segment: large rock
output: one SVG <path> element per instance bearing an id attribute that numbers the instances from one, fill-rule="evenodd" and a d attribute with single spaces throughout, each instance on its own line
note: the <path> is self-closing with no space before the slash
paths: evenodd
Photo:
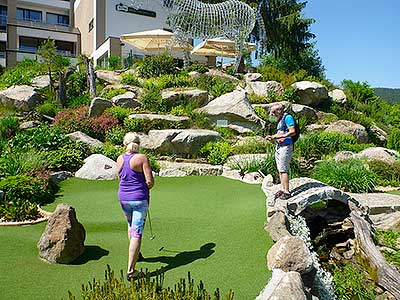
<path id="1" fill-rule="evenodd" d="M 236 125 L 253 130 L 261 129 L 265 126 L 265 122 L 259 118 L 250 104 L 247 97 L 247 93 L 243 91 L 237 91 L 237 90 L 230 93 L 225 94 L 215 99 L 210 102 L 205 106 L 197 110 L 198 112 L 203 113 L 208 116 L 211 121 L 215 123 L 219 120 L 226 120 L 228 124 L 232 124 Z"/>
<path id="2" fill-rule="evenodd" d="M 141 107 L 143 104 L 139 101 L 136 98 L 135 100 L 136 95 L 135 93 L 131 91 L 127 91 L 127 92 L 121 95 L 116 96 L 112 98 L 112 102 L 115 106 L 119 106 L 125 108 L 132 108 Z"/>
<path id="3" fill-rule="evenodd" d="M 343 104 L 347 102 L 347 98 L 343 90 L 339 89 L 334 89 L 328 93 L 329 97 L 331 97 L 332 100 L 341 104 Z"/>
<path id="4" fill-rule="evenodd" d="M 248 73 L 244 75 L 245 82 L 247 83 L 251 82 L 260 81 L 262 80 L 262 74 L 258 73 Z"/>
<path id="5" fill-rule="evenodd" d="M 305 243 L 300 237 L 294 236 L 285 236 L 280 239 L 272 246 L 268 252 L 267 257 L 267 265 L 270 270 L 276 269 L 280 269 L 286 272 L 294 271 L 303 274 L 309 273 L 313 268 L 313 261 L 310 250 Z"/>
<path id="6" fill-rule="evenodd" d="M 227 74 L 217 69 L 210 69 L 204 74 L 211 76 L 218 77 L 224 79 L 230 80 L 235 82 L 239 82 L 239 79 L 233 76 Z"/>
<path id="7" fill-rule="evenodd" d="M 293 84 L 291 86 L 296 89 L 296 93 L 300 99 L 299 103 L 305 105 L 311 106 L 313 107 L 317 106 L 322 102 L 329 99 L 328 92 L 327 88 L 321 84 L 315 82 L 305 81 L 301 81 Z"/>
<path id="8" fill-rule="evenodd" d="M 273 93 L 278 96 L 280 96 L 283 94 L 284 90 L 281 84 L 275 81 L 271 81 L 263 82 L 259 81 L 256 81 L 252 82 L 247 82 L 246 89 L 247 93 L 254 94 L 260 97 L 266 97 L 270 94 Z"/>
<path id="9" fill-rule="evenodd" d="M 32 81 L 31 84 L 32 88 L 33 87 L 37 90 L 41 90 L 46 88 L 50 86 L 50 80 L 49 75 L 43 75 L 35 77 Z"/>
<path id="10" fill-rule="evenodd" d="M 177 154 L 187 156 L 196 155 L 199 151 L 206 143 L 218 141 L 221 137 L 219 133 L 215 131 L 200 129 L 167 129 L 163 130 L 150 130 L 148 134 L 140 136 L 141 147 L 145 149 L 152 150 L 161 154 Z"/>
<path id="11" fill-rule="evenodd" d="M 374 124 L 372 124 L 368 130 L 368 133 L 371 138 L 372 136 L 373 141 L 381 146 L 385 145 L 387 141 L 388 136 L 386 132 L 382 129 Z"/>
<path id="12" fill-rule="evenodd" d="M 92 180 L 113 180 L 118 177 L 117 168 L 116 162 L 105 156 L 101 154 L 93 154 L 84 160 L 84 165 L 75 173 L 75 177 Z"/>
<path id="13" fill-rule="evenodd" d="M 369 160 L 377 160 L 382 161 L 389 164 L 394 163 L 396 160 L 396 155 L 398 155 L 397 151 L 381 147 L 371 147 L 373 148 L 368 148 L 363 150 L 355 155 L 357 157 L 363 158 L 367 158 Z"/>
<path id="14" fill-rule="evenodd" d="M 118 73 L 113 71 L 105 70 L 96 70 L 95 73 L 97 78 L 102 81 L 112 84 L 120 84 L 121 79 L 121 75 Z"/>
<path id="15" fill-rule="evenodd" d="M 89 109 L 89 116 L 92 117 L 97 117 L 102 115 L 106 109 L 113 106 L 112 102 L 106 99 L 95 97 L 91 102 Z"/>
<path id="16" fill-rule="evenodd" d="M 209 95 L 207 91 L 200 90 L 196 89 L 192 90 L 180 90 L 182 91 L 166 90 L 162 91 L 161 95 L 163 100 L 171 106 L 175 105 L 179 99 L 180 100 L 183 96 L 187 102 L 192 101 L 196 103 L 201 107 L 207 104 L 209 100 Z"/>
<path id="17" fill-rule="evenodd" d="M 88 145 L 91 150 L 92 148 L 92 150 L 97 147 L 102 147 L 104 144 L 100 141 L 96 139 L 92 138 L 84 133 L 80 131 L 75 131 L 77 132 L 70 133 L 65 136 L 69 137 L 72 140 L 78 142 L 83 142 L 83 143 Z"/>
<path id="18" fill-rule="evenodd" d="M 39 256 L 46 261 L 52 263 L 58 263 L 67 264 L 72 262 L 84 253 L 85 230 L 82 224 L 79 223 L 76 217 L 75 209 L 67 204 L 59 204 L 54 212 L 50 217 L 47 225 L 38 243 Z"/>
<path id="19" fill-rule="evenodd" d="M 171 177 L 194 176 L 218 176 L 222 174 L 222 166 L 216 166 L 207 164 L 193 163 L 177 162 L 159 161 L 160 168 L 159 177 Z"/>
<path id="20" fill-rule="evenodd" d="M 185 127 L 189 125 L 190 118 L 185 116 L 166 115 L 150 114 L 131 114 L 130 116 L 129 114 L 129 119 L 142 119 L 154 121 L 158 121 L 162 123 L 164 122 L 165 124 L 172 123 L 181 124 L 180 128 Z"/>
<path id="21" fill-rule="evenodd" d="M 280 211 L 279 211 L 275 213 L 274 213 L 267 223 L 264 228 L 269 234 L 273 241 L 277 241 L 281 239 L 282 237 L 287 236 L 291 236 L 291 235 L 288 230 L 290 227 L 289 221 L 284 213 Z"/>
<path id="22" fill-rule="evenodd" d="M 358 143 L 367 143 L 368 141 L 368 135 L 367 131 L 364 126 L 355 123 L 351 121 L 345 120 L 340 120 L 330 124 L 325 130 L 326 131 L 332 131 L 349 134 L 353 135 L 356 139 Z"/>
<path id="23" fill-rule="evenodd" d="M 391 229 L 394 230 L 398 230 L 400 227 L 400 211 L 394 211 L 396 212 L 383 213 L 374 215 L 370 215 L 370 219 L 371 219 L 375 228 L 381 230 L 387 230 Z"/>
<path id="24" fill-rule="evenodd" d="M 292 104 L 287 112 L 292 113 L 296 116 L 300 115 L 305 117 L 313 121 L 317 120 L 317 111 L 314 109 L 308 106 L 299 104 Z"/>
<path id="25" fill-rule="evenodd" d="M 22 85 L 17 86 L 13 86 L 5 90 L 0 91 L 0 104 L 7 106 L 11 106 L 24 111 L 30 111 L 34 109 L 40 101 L 40 97 L 32 86 Z"/>
<path id="26" fill-rule="evenodd" d="M 303 282 L 300 274 L 296 272 L 285 272 L 279 269 L 273 269 L 272 276 L 266 287 L 264 289 L 256 299 L 257 300 L 307 300 L 308 298 L 305 292 Z"/>

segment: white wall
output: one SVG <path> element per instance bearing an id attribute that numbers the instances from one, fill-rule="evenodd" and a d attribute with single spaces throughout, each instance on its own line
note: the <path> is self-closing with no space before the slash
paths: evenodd
<path id="1" fill-rule="evenodd" d="M 145 5 L 141 8 L 157 12 L 157 17 L 156 18 L 138 15 L 130 13 L 117 11 L 115 6 L 121 2 L 129 6 L 129 1 L 113 0 L 106 0 L 106 37 L 112 36 L 113 37 L 118 37 L 123 34 L 155 29 L 167 28 L 166 21 L 166 16 L 167 14 L 164 8 L 159 4 L 159 0 L 144 1 Z M 146 3 L 149 3 L 149 6 L 147 7 Z"/>
<path id="2" fill-rule="evenodd" d="M 43 5 L 68 9 L 70 8 L 70 4 L 68 1 L 54 0 L 23 0 L 23 2 L 27 2 L 32 3 L 36 5 Z M 18 7 L 18 4 L 17 5 Z"/>
<path id="3" fill-rule="evenodd" d="M 34 29 L 32 28 L 18 27 L 17 30 L 17 35 L 19 36 L 23 36 L 41 38 L 46 39 L 50 37 L 51 39 L 63 41 L 67 41 L 76 43 L 78 40 L 78 35 L 74 34 L 70 34 L 66 33 L 49 31 L 43 30 Z"/>

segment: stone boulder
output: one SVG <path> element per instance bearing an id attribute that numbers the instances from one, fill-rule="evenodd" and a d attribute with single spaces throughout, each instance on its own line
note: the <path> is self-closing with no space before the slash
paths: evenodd
<path id="1" fill-rule="evenodd" d="M 92 150 L 97 147 L 102 147 L 104 144 L 100 141 L 96 139 L 92 138 L 84 133 L 80 131 L 75 131 L 77 132 L 70 133 L 65 136 L 69 137 L 72 140 L 76 142 L 83 142 L 83 143 L 88 145 L 91 150 L 92 148 Z"/>
<path id="2" fill-rule="evenodd" d="M 72 262 L 82 255 L 85 249 L 84 244 L 86 234 L 83 225 L 79 223 L 76 217 L 76 213 L 74 208 L 66 204 L 59 204 L 53 214 L 49 218 L 48 223 L 38 243 L 39 257 L 50 263 L 56 263 L 67 264 Z"/>
<path id="3" fill-rule="evenodd" d="M 105 156 L 101 154 L 93 154 L 84 160 L 84 165 L 75 173 L 75 177 L 84 179 L 95 180 L 113 180 L 118 178 L 117 167 L 116 162 Z"/>
<path id="4" fill-rule="evenodd" d="M 49 75 L 42 75 L 34 78 L 31 83 L 31 86 L 35 88 L 35 90 L 41 90 L 46 88 L 50 86 L 50 80 Z"/>
<path id="5" fill-rule="evenodd" d="M 299 103 L 305 105 L 311 106 L 313 107 L 317 106 L 324 101 L 329 100 L 328 92 L 327 88 L 321 84 L 315 82 L 305 81 L 301 81 L 293 84 L 290 86 L 296 89 L 296 93 L 300 99 Z"/>
<path id="6" fill-rule="evenodd" d="M 398 152 L 397 151 L 381 147 L 371 147 L 373 148 L 368 148 L 363 150 L 355 155 L 355 157 L 365 158 L 369 160 L 378 160 L 390 164 L 394 163 L 396 160 L 396 154 L 398 154 Z"/>
<path id="7" fill-rule="evenodd" d="M 291 235 L 288 230 L 290 227 L 289 221 L 284 213 L 280 211 L 277 212 L 273 214 L 273 215 L 268 221 L 264 228 L 269 234 L 273 241 L 277 242 L 279 240 L 283 237 L 286 236 L 291 236 Z"/>
<path id="8" fill-rule="evenodd" d="M 256 299 L 257 300 L 305 300 L 309 299 L 306 294 L 303 282 L 300 274 L 296 272 L 285 272 L 279 269 L 273 269 L 272 272 L 272 276 L 266 287 L 264 289 Z"/>
<path id="9" fill-rule="evenodd" d="M 102 115 L 106 109 L 113 106 L 112 102 L 106 99 L 95 97 L 91 102 L 89 109 L 89 116 L 92 117 L 97 117 Z"/>
<path id="10" fill-rule="evenodd" d="M 316 113 L 318 121 L 318 123 L 323 124 L 328 124 L 339 120 L 339 119 L 336 115 L 332 113 L 328 113 L 320 111 L 317 111 Z"/>
<path id="11" fill-rule="evenodd" d="M 339 89 L 334 89 L 328 93 L 329 97 L 335 102 L 340 103 L 338 104 L 343 104 L 347 102 L 347 98 L 343 90 Z"/>
<path id="12" fill-rule="evenodd" d="M 56 172 L 52 172 L 49 179 L 52 183 L 57 184 L 73 176 L 73 175 L 71 172 L 67 171 L 58 171 Z"/>
<path id="13" fill-rule="evenodd" d="M 358 143 L 367 143 L 368 141 L 368 135 L 367 131 L 364 126 L 355 123 L 351 121 L 345 120 L 340 120 L 330 124 L 325 130 L 326 131 L 333 131 L 353 135 L 356 139 Z"/>
<path id="14" fill-rule="evenodd" d="M 382 129 L 374 124 L 372 124 L 368 130 L 368 133 L 371 138 L 378 144 L 382 146 L 386 144 L 388 136 L 386 132 Z"/>
<path id="15" fill-rule="evenodd" d="M 268 154 L 240 154 L 236 155 L 229 156 L 225 163 L 225 167 L 226 166 L 233 169 L 237 168 L 239 166 L 245 166 L 252 162 L 257 161 L 263 161 L 268 158 Z"/>
<path id="16" fill-rule="evenodd" d="M 150 130 L 148 135 L 140 135 L 141 148 L 151 150 L 161 154 L 174 154 L 188 156 L 197 154 L 199 151 L 206 143 L 218 141 L 221 137 L 218 132 L 204 129 L 167 129 L 163 130 Z"/>
<path id="17" fill-rule="evenodd" d="M 300 237 L 294 236 L 284 236 L 275 243 L 270 249 L 267 254 L 267 266 L 269 270 L 280 269 L 286 272 L 294 271 L 299 273 L 304 274 L 308 273 L 313 270 L 313 261 L 310 250 L 305 243 Z"/>
<path id="18" fill-rule="evenodd" d="M 222 166 L 216 166 L 207 164 L 199 163 L 174 162 L 165 161 L 158 161 L 160 166 L 160 170 L 159 175 L 161 177 L 171 177 L 194 176 L 218 176 L 222 174 Z"/>
<path id="19" fill-rule="evenodd" d="M 205 73 L 207 75 L 217 77 L 224 79 L 230 80 L 236 82 L 238 82 L 241 81 L 237 78 L 231 75 L 229 75 L 217 69 L 209 69 L 209 71 Z"/>
<path id="20" fill-rule="evenodd" d="M 132 108 L 141 107 L 143 104 L 135 98 L 136 98 L 136 94 L 135 93 L 131 91 L 127 91 L 126 93 L 113 97 L 111 101 L 115 106 L 119 106 L 125 108 Z"/>
<path id="21" fill-rule="evenodd" d="M 259 81 L 256 81 L 252 82 L 247 82 L 246 89 L 246 91 L 250 94 L 254 94 L 260 97 L 267 97 L 270 93 L 274 93 L 279 96 L 283 95 L 284 90 L 281 84 L 275 81 L 271 81 L 263 82 Z"/>
<path id="22" fill-rule="evenodd" d="M 333 158 L 336 161 L 342 161 L 354 158 L 355 154 L 353 152 L 349 151 L 338 151 Z"/>
<path id="23" fill-rule="evenodd" d="M 170 123 L 175 123 L 176 125 L 180 124 L 182 129 L 182 127 L 187 127 L 189 124 L 190 118 L 186 116 L 165 115 L 151 114 L 132 114 L 127 118 L 132 119 L 141 119 L 153 121 L 158 121 L 158 122 L 166 124 L 166 126 Z"/>
<path id="24" fill-rule="evenodd" d="M 247 83 L 251 82 L 260 81 L 262 80 L 262 74 L 258 73 L 248 73 L 244 75 L 245 82 Z"/>
<path id="25" fill-rule="evenodd" d="M 264 128 L 265 122 L 259 118 L 250 104 L 247 97 L 247 93 L 243 91 L 237 91 L 237 90 L 223 95 L 213 100 L 203 107 L 196 110 L 197 112 L 204 113 L 212 122 L 217 123 L 217 121 L 222 120 L 226 121 L 227 123 L 239 126 L 253 130 Z"/>
<path id="26" fill-rule="evenodd" d="M 374 215 L 370 215 L 370 219 L 372 220 L 374 228 L 376 229 L 383 230 L 388 230 L 390 229 L 395 230 L 399 228 L 400 228 L 400 211 L 394 211 L 396 212 L 383 213 Z"/>
<path id="27" fill-rule="evenodd" d="M 121 79 L 121 75 L 118 73 L 114 71 L 106 70 L 96 70 L 95 73 L 97 78 L 102 81 L 107 83 L 114 84 L 120 84 Z"/>
<path id="28" fill-rule="evenodd" d="M 19 129 L 22 130 L 30 129 L 31 128 L 35 128 L 39 126 L 40 124 L 40 122 L 38 121 L 26 121 L 24 122 L 19 125 Z"/>
<path id="29" fill-rule="evenodd" d="M 191 90 L 180 90 L 182 91 L 166 90 L 162 91 L 161 95 L 163 100 L 171 106 L 174 106 L 180 98 L 184 97 L 188 102 L 192 101 L 196 103 L 201 107 L 205 105 L 209 102 L 209 95 L 207 91 L 206 91 L 195 89 Z"/>
<path id="30" fill-rule="evenodd" d="M 317 119 L 317 111 L 314 109 L 308 106 L 299 104 L 293 104 L 289 107 L 288 112 L 289 113 L 293 113 L 295 116 L 300 115 L 305 117 L 313 121 L 316 121 Z"/>
<path id="31" fill-rule="evenodd" d="M 7 106 L 11 106 L 24 111 L 30 111 L 34 109 L 38 105 L 40 101 L 40 97 L 39 95 L 32 86 L 22 85 L 17 86 L 12 86 L 4 90 L 0 91 L 0 104 Z"/>

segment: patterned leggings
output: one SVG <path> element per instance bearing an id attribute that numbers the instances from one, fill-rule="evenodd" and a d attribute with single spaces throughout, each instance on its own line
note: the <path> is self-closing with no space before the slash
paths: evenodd
<path id="1" fill-rule="evenodd" d="M 120 204 L 123 211 L 127 220 L 129 232 L 130 232 L 130 237 L 141 238 L 145 225 L 146 215 L 148 208 L 148 200 L 142 200 L 140 201 L 120 201 Z"/>

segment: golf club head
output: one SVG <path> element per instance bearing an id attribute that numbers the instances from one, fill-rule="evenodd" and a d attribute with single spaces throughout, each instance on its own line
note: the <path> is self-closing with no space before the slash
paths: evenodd
<path id="1" fill-rule="evenodd" d="M 164 249 L 164 246 L 163 246 L 158 250 L 161 251 Z"/>
<path id="2" fill-rule="evenodd" d="M 156 239 L 155 238 L 155 235 L 151 235 L 149 239 L 152 240 Z"/>

